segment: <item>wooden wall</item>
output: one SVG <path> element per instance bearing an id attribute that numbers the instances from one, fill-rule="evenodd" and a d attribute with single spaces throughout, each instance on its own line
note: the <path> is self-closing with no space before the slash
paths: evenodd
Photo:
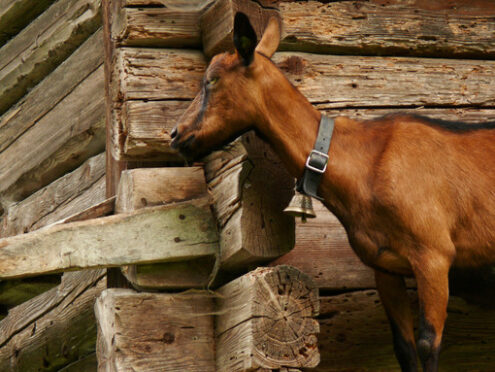
<path id="1" fill-rule="evenodd" d="M 105 199 L 105 121 L 102 21 L 101 0 L 5 0 L 0 4 L 0 238 L 29 232 L 80 212 Z M 96 323 L 93 308 L 95 299 L 105 286 L 105 270 L 90 270 L 81 272 L 0 281 L 1 336 L 0 345 L 0 371 L 55 371 L 80 360 L 95 362 Z"/>
<path id="2" fill-rule="evenodd" d="M 118 82 L 107 95 L 110 122 L 119 123 L 105 136 L 104 53 L 101 0 L 39 0 L 34 7 L 28 0 L 5 0 L 0 11 L 0 238 L 32 231 L 80 212 L 105 200 L 109 187 L 115 194 L 117 176 L 124 167 L 182 164 L 169 149 L 169 132 L 196 92 L 210 55 L 229 44 L 228 18 L 223 17 L 214 33 L 204 14 L 216 6 L 222 9 L 254 9 L 258 33 L 269 14 L 280 14 L 284 30 L 281 45 L 273 60 L 317 108 L 331 115 L 347 115 L 359 118 L 370 118 L 396 111 L 410 111 L 435 117 L 470 121 L 495 120 L 495 96 L 492 86 L 495 79 L 495 6 L 491 0 L 441 0 L 433 2 L 418 0 L 322 1 L 218 0 L 212 6 L 213 0 L 122 0 L 123 7 L 109 8 L 116 20 L 106 32 L 112 36 L 115 70 L 106 74 Z M 391 336 L 374 287 L 372 272 L 358 261 L 349 246 L 342 226 L 317 202 L 318 219 L 296 226 L 296 248 L 270 264 L 293 264 L 317 283 L 321 294 L 319 347 L 322 360 L 316 371 L 386 371 L 399 370 L 392 353 Z M 2 312 L 0 348 L 0 370 L 95 370 L 96 327 L 92 303 L 105 286 L 105 271 L 89 270 L 80 272 L 0 282 L 0 308 Z M 495 343 L 492 302 L 481 304 L 469 287 L 458 292 L 468 299 L 454 296 L 451 300 L 441 367 L 444 371 L 493 370 L 495 365 L 491 352 Z M 105 141 L 117 167 L 105 172 Z M 247 173 L 245 157 L 235 163 L 239 174 Z M 480 297 L 494 298 L 489 290 Z M 237 270 L 246 272 L 253 262 Z"/>

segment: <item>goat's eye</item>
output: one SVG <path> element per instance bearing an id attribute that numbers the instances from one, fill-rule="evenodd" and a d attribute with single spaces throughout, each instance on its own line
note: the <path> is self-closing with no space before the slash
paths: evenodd
<path id="1" fill-rule="evenodd" d="M 211 87 L 215 85 L 219 79 L 217 78 L 219 77 L 213 77 L 215 78 L 210 78 L 207 82 L 208 87 Z"/>

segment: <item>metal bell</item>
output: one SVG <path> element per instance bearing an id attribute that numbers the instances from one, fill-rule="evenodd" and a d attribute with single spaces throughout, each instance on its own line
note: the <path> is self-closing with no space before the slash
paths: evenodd
<path id="1" fill-rule="evenodd" d="M 296 191 L 295 194 L 289 204 L 284 210 L 284 213 L 296 217 L 301 217 L 303 223 L 306 222 L 307 218 L 315 218 L 316 216 L 312 204 L 312 198 L 309 196 Z"/>

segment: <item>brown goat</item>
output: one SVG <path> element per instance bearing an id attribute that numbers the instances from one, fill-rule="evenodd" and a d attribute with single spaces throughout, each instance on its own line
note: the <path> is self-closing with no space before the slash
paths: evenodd
<path id="1" fill-rule="evenodd" d="M 436 371 L 449 294 L 448 273 L 452 265 L 471 266 L 495 263 L 495 123 L 473 125 L 435 120 L 404 114 L 367 121 L 358 121 L 343 117 L 336 117 L 334 133 L 329 152 L 330 159 L 318 191 L 328 209 L 336 215 L 345 228 L 352 248 L 364 263 L 374 268 L 377 287 L 392 328 L 396 355 L 403 371 L 417 371 L 417 353 L 425 371 Z M 190 157 L 196 157 L 224 144 L 247 130 L 254 129 L 269 142 L 295 178 L 302 176 L 307 156 L 313 148 L 321 115 L 270 60 L 279 45 L 280 33 L 278 22 L 271 20 L 260 42 L 256 48 L 256 36 L 246 16 L 239 13 L 235 17 L 234 36 L 236 53 L 215 55 L 206 72 L 201 90 L 172 133 L 174 147 Z M 404 276 L 415 276 L 420 306 L 419 339 L 415 342 L 412 315 L 404 283 Z"/>

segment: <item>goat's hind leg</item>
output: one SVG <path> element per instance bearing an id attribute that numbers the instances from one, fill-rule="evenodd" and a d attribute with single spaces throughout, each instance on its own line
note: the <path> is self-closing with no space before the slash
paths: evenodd
<path id="1" fill-rule="evenodd" d="M 375 278 L 378 291 L 390 323 L 393 335 L 394 346 L 394 350 L 402 371 L 405 372 L 417 372 L 417 357 L 414 332 L 413 321 L 410 302 L 406 292 L 406 288 L 403 276 L 390 274 L 375 270 Z"/>

